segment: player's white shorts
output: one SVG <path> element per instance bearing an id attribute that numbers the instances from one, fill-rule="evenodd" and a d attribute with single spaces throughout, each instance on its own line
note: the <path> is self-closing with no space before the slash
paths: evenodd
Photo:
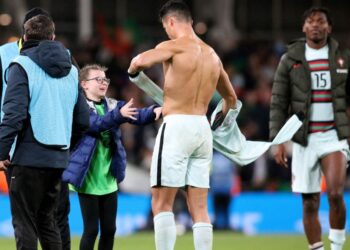
<path id="1" fill-rule="evenodd" d="M 330 131 L 313 133 L 308 136 L 308 145 L 304 147 L 297 143 L 293 143 L 292 168 L 292 191 L 298 193 L 316 193 L 321 191 L 321 166 L 320 161 L 324 156 L 337 151 L 343 152 L 347 160 L 349 160 L 350 151 L 349 150 L 349 146 L 346 139 L 339 141 L 337 134 L 335 130 L 328 130 Z"/>
<path id="2" fill-rule="evenodd" d="M 209 188 L 209 174 L 212 162 L 213 147 L 212 146 L 212 134 L 209 122 L 205 116 L 197 115 L 180 115 L 176 114 L 166 116 L 158 132 L 152 157 L 151 172 L 151 187 L 157 186 L 174 187 L 182 187 L 188 185 L 203 188 Z"/>

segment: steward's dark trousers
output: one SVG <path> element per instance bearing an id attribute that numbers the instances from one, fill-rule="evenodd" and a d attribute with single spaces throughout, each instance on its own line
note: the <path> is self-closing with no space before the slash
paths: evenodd
<path id="1" fill-rule="evenodd" d="M 20 166 L 13 166 L 12 171 L 9 191 L 13 224 L 15 235 L 17 250 L 37 250 L 37 241 L 39 240 L 43 250 L 61 250 L 62 246 L 59 229 L 54 216 L 57 209 L 61 184 L 61 177 L 63 169 L 26 167 Z"/>
<path id="2" fill-rule="evenodd" d="M 6 180 L 8 188 L 9 190 L 11 178 L 12 166 L 10 165 L 5 172 Z"/>
<path id="3" fill-rule="evenodd" d="M 70 210 L 69 191 L 68 184 L 62 181 L 61 186 L 61 190 L 59 196 L 59 202 L 57 210 L 55 214 L 55 218 L 59 228 L 62 244 L 62 250 L 69 250 L 71 249 L 71 245 L 70 230 L 68 217 Z"/>

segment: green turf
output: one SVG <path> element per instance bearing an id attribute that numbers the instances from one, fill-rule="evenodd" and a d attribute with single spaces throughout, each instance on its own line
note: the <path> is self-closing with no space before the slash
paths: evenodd
<path id="1" fill-rule="evenodd" d="M 216 250 L 299 250 L 308 249 L 305 237 L 302 235 L 273 235 L 251 236 L 247 236 L 230 232 L 215 232 L 213 249 Z M 141 233 L 126 237 L 116 237 L 114 249 L 123 250 L 134 250 L 138 249 L 143 250 L 154 250 L 153 233 L 149 232 Z M 189 250 L 193 249 L 192 233 L 188 233 L 178 237 L 176 243 L 175 250 Z M 0 238 L 0 250 L 15 250 L 15 243 L 13 238 Z M 73 238 L 72 245 L 72 250 L 79 250 L 79 238 Z M 330 250 L 329 243 L 326 237 L 324 237 L 325 247 L 326 250 Z M 350 250 L 350 242 L 347 243 L 342 250 Z"/>

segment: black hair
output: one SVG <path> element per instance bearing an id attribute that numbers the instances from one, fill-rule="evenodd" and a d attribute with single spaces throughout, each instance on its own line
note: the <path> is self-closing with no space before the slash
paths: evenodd
<path id="1" fill-rule="evenodd" d="M 310 8 L 304 12 L 302 19 L 302 24 L 304 25 L 307 18 L 308 18 L 314 14 L 315 13 L 319 12 L 325 14 L 328 23 L 331 27 L 333 24 L 333 23 L 332 19 L 330 15 L 330 11 L 326 8 L 322 7 L 312 7 Z"/>
<path id="2" fill-rule="evenodd" d="M 190 10 L 188 6 L 184 1 L 180 0 L 170 0 L 164 4 L 161 8 L 159 12 L 159 15 L 160 21 L 167 15 L 171 13 L 177 15 L 177 17 L 186 21 L 192 21 L 192 18 Z"/>
<path id="3" fill-rule="evenodd" d="M 41 8 L 37 7 L 30 9 L 25 15 L 23 22 L 23 25 L 30 19 L 35 16 L 39 15 L 43 15 L 49 17 L 52 21 L 52 18 L 49 13 L 45 10 Z"/>

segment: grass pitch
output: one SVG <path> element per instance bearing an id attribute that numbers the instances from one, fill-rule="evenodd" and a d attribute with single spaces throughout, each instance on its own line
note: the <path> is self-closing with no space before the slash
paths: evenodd
<path id="1" fill-rule="evenodd" d="M 248 236 L 227 231 L 223 232 L 214 232 L 214 240 L 213 249 L 216 250 L 289 250 L 297 250 L 308 249 L 307 243 L 305 237 L 302 235 L 270 235 Z M 154 250 L 153 232 L 144 232 L 125 237 L 117 237 L 115 240 L 114 249 L 123 250 Z M 193 243 L 192 233 L 187 233 L 184 235 L 178 236 L 176 241 L 175 250 L 194 250 Z M 15 242 L 13 238 L 0 238 L 0 250 L 15 250 Z M 78 250 L 80 237 L 74 237 L 72 240 L 72 250 Z M 325 235 L 324 240 L 326 250 L 330 250 L 329 241 Z M 350 242 L 348 241 L 342 250 L 350 250 Z M 96 245 L 94 249 L 98 249 Z"/>

